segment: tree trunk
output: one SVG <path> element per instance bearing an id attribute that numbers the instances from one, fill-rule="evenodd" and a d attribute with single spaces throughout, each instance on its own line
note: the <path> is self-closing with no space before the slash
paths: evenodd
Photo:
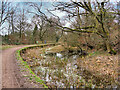
<path id="1" fill-rule="evenodd" d="M 22 31 L 20 28 L 19 36 L 20 40 L 22 36 L 21 30 Z"/>
<path id="2" fill-rule="evenodd" d="M 115 55 L 116 53 L 116 51 L 112 49 L 112 47 L 110 43 L 110 41 L 107 35 L 107 34 L 103 36 L 103 35 L 98 34 L 100 37 L 101 35 L 101 39 L 102 38 L 105 45 L 105 47 L 108 53 L 113 54 Z"/>
<path id="3" fill-rule="evenodd" d="M 44 42 L 44 41 L 42 37 L 41 36 L 40 40 L 43 44 Z"/>
<path id="4" fill-rule="evenodd" d="M 105 45 L 106 48 L 108 53 L 113 54 L 115 55 L 116 53 L 117 52 L 113 50 L 109 40 L 108 39 L 104 39 Z"/>
<path id="5" fill-rule="evenodd" d="M 14 29 L 13 18 L 13 14 L 12 14 L 11 18 L 12 30 L 13 35 L 14 33 Z"/>

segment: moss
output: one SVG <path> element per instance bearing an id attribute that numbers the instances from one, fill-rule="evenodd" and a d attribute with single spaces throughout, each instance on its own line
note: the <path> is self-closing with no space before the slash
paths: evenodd
<path id="1" fill-rule="evenodd" d="M 22 53 L 20 52 L 22 52 L 29 48 L 39 47 L 43 46 L 52 45 L 56 45 L 54 44 L 44 44 L 42 45 L 38 45 L 27 47 L 25 47 L 17 51 L 17 59 L 22 61 L 21 64 L 22 65 L 27 69 L 28 69 L 30 74 L 32 74 L 32 76 L 30 76 L 31 81 L 34 77 L 35 79 L 35 81 L 41 84 L 46 88 L 49 88 L 44 84 L 45 82 L 38 77 L 31 69 L 27 63 L 27 62 L 24 61 L 20 54 Z"/>
<path id="2" fill-rule="evenodd" d="M 116 51 L 112 49 L 109 53 L 115 55 L 118 53 Z"/>

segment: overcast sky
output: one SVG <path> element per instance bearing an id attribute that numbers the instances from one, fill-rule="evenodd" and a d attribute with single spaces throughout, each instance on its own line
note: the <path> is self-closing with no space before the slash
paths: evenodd
<path id="1" fill-rule="evenodd" d="M 66 2 L 71 1 L 69 0 L 7 0 L 8 1 L 12 2 L 10 1 L 15 2 L 42 2 L 40 1 L 47 2 L 57 2 L 61 1 Z M 109 0 L 112 2 L 116 2 L 120 1 L 120 0 Z M 100 1 L 106 1 L 104 0 L 98 0 L 98 1 L 102 2 Z M 77 0 L 78 1 L 83 1 L 81 0 Z M 94 1 L 96 0 L 92 0 L 90 1 Z M 75 0 L 73 0 L 73 1 L 77 1 Z M 6 1 L 6 0 L 2 0 L 5 1 Z M 85 0 L 87 1 L 89 0 Z"/>
<path id="2" fill-rule="evenodd" d="M 58 2 L 58 1 L 70 1 L 70 0 L 7 0 L 8 1 L 12 2 L 16 4 L 16 3 L 20 3 L 20 6 L 19 6 L 21 8 L 23 7 L 24 8 L 25 7 L 25 4 L 20 2 L 41 2 L 42 1 L 43 2 L 43 7 L 42 7 L 42 10 L 45 13 L 46 12 L 46 9 L 49 9 L 52 8 L 52 3 L 53 3 L 53 1 Z M 59 16 L 61 19 L 63 16 L 66 15 L 65 13 L 59 11 L 56 11 L 54 12 L 55 15 Z M 3 32 L 0 31 L 0 34 L 4 34 L 7 33 L 7 30 L 6 29 L 2 30 Z M 30 15 L 28 19 L 28 22 L 30 22 L 33 15 Z M 110 0 L 111 2 L 117 2 L 120 1 L 120 0 Z M 67 22 L 65 26 L 69 26 L 71 24 Z M 4 26 L 8 26 L 7 23 L 4 24 Z M 77 0 L 77 1 L 81 1 L 81 0 Z M 98 1 L 102 1 L 102 0 L 98 0 Z M 3 1 L 6 1 L 6 0 L 3 0 Z M 94 0 L 92 0 L 93 2 Z M 88 1 L 88 0 L 87 0 Z M 103 0 L 104 1 L 104 0 Z M 31 10 L 31 9 L 30 10 Z M 34 11 L 34 10 L 33 10 Z"/>

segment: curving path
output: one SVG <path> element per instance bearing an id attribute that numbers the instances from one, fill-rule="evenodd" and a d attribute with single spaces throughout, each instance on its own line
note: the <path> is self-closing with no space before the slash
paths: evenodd
<path id="1" fill-rule="evenodd" d="M 0 86 L 3 88 L 20 88 L 21 87 L 19 83 L 19 81 L 16 76 L 17 76 L 17 73 L 18 73 L 19 75 L 18 71 L 19 72 L 17 67 L 16 64 L 16 59 L 15 54 L 16 50 L 20 49 L 27 46 L 32 46 L 30 45 L 26 45 L 22 46 L 24 45 L 20 45 L 13 48 L 10 48 L 2 51 L 1 53 L 0 51 L 0 56 L 2 56 L 2 59 L 0 59 L 0 63 L 2 63 L 2 65 L 0 65 L 1 67 L 0 68 L 0 72 L 1 70 L 0 74 L 2 77 L 1 79 L 0 77 L 0 81 L 3 81 L 1 82 L 0 82 Z M 17 72 L 16 74 L 16 70 Z"/>

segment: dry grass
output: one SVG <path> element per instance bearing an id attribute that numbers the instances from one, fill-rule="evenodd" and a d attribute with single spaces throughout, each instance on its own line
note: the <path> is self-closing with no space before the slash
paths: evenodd
<path id="1" fill-rule="evenodd" d="M 84 77 L 88 77 L 94 80 L 93 82 L 96 83 L 98 83 L 99 86 L 101 83 L 101 87 L 102 87 L 109 84 L 116 83 L 116 81 L 118 77 L 118 57 L 117 55 L 113 56 L 107 55 L 109 56 L 105 55 L 98 55 L 96 56 L 91 57 L 87 57 L 85 58 L 80 60 L 79 58 L 78 61 L 78 66 L 81 66 L 79 67 L 84 68 L 85 72 L 83 72 L 87 75 Z"/>
<path id="2" fill-rule="evenodd" d="M 54 53 L 60 52 L 65 50 L 65 49 L 62 45 L 59 45 L 55 46 L 48 51 L 52 51 Z"/>
<path id="3" fill-rule="evenodd" d="M 116 84 L 116 83 L 118 76 L 118 70 L 117 72 L 118 66 L 118 56 L 116 55 L 112 56 L 106 53 L 101 52 L 101 53 L 97 54 L 99 53 L 92 53 L 87 56 L 83 58 L 81 58 L 81 57 L 77 59 L 78 72 L 83 72 L 83 78 L 87 81 L 85 82 L 93 83 L 97 87 L 101 88 L 106 87 L 110 85 Z M 50 51 L 54 53 L 60 52 L 65 50 L 65 48 L 63 46 L 59 45 L 57 46 L 51 47 L 37 48 L 29 49 L 26 51 L 27 53 L 22 54 L 23 59 L 24 59 L 30 64 L 28 65 L 34 66 L 32 67 L 39 65 L 37 66 L 41 65 L 37 63 L 38 61 L 41 62 L 43 67 L 49 67 L 49 69 L 55 69 L 55 70 L 59 68 L 64 68 L 67 64 L 68 60 L 60 60 L 59 58 L 55 58 L 55 57 L 49 59 L 45 59 L 43 55 L 42 57 L 41 54 L 45 54 L 47 52 L 45 51 Z M 82 67 L 83 71 L 81 71 L 81 69 Z"/>

